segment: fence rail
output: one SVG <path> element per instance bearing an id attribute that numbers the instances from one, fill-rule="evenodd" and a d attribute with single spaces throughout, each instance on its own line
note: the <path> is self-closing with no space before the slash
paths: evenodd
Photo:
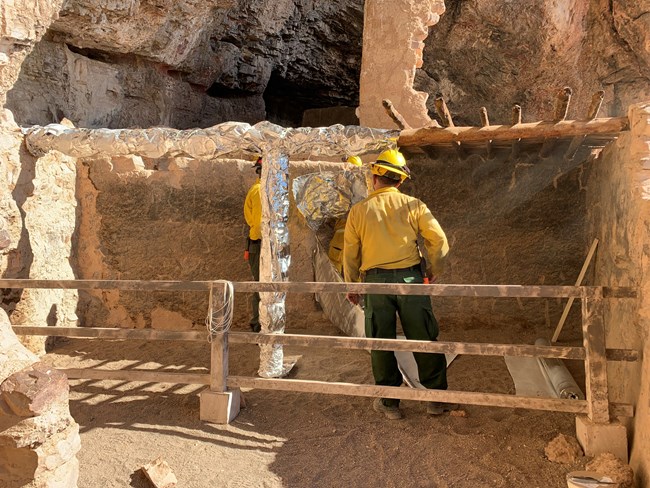
<path id="1" fill-rule="evenodd" d="M 604 298 L 636 298 L 636 289 L 623 287 L 484 285 L 450 285 L 444 284 L 422 285 L 357 283 L 233 282 L 234 292 L 344 293 L 348 292 L 382 294 L 510 298 L 579 298 L 582 302 L 583 347 L 414 341 L 286 334 L 221 333 L 212 338 L 210 374 L 192 374 L 134 370 L 65 370 L 71 378 L 171 382 L 191 384 L 209 384 L 211 392 L 224 392 L 228 388 L 247 388 L 448 402 L 556 411 L 585 414 L 594 422 L 609 423 L 611 416 L 633 416 L 632 405 L 609 403 L 606 366 L 608 360 L 635 361 L 639 359 L 638 350 L 606 349 L 603 316 Z M 410 389 L 378 386 L 291 379 L 246 378 L 228 375 L 228 343 L 278 344 L 317 347 L 333 347 L 351 349 L 451 353 L 475 355 L 540 357 L 583 360 L 585 364 L 586 400 L 567 400 L 551 398 L 534 398 L 490 393 Z M 204 292 L 212 290 L 215 284 L 208 281 L 77 280 L 36 280 L 2 279 L 0 288 L 77 289 L 81 290 L 106 289 L 141 291 L 189 291 Z M 42 327 L 15 326 L 14 330 L 20 334 L 119 339 L 172 340 L 196 341 L 207 339 L 207 332 Z"/>

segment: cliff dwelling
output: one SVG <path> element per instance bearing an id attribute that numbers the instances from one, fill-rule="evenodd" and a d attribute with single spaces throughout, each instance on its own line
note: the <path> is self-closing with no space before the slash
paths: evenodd
<path id="1" fill-rule="evenodd" d="M 262 0 L 12 1 L 0 6 L 0 184 L 4 189 L 0 209 L 0 486 L 13 487 L 311 486 L 540 487 L 589 486 L 650 487 L 649 247 L 650 206 L 650 2 L 587 0 L 514 2 L 474 0 Z M 434 283 L 346 282 L 332 251 L 352 206 L 368 196 L 380 155 L 399 148 L 411 173 L 398 190 L 426 204 L 446 235 L 450 254 Z M 353 302 L 356 294 L 428 297 L 439 326 L 437 341 L 409 340 L 403 323 L 394 339 L 366 335 L 369 312 Z M 427 352 L 446 356 L 448 389 L 425 389 L 419 361 Z M 375 384 L 370 351 L 392 351 L 404 385 Z M 243 207 L 259 176 L 261 236 L 253 240 Z M 375 405 L 380 398 L 401 400 L 397 421 Z M 251 273 L 251 241 L 260 246 L 259 281 Z M 256 294 L 260 293 L 259 322 L 251 320 Z M 434 413 L 431 405 L 459 405 Z"/>

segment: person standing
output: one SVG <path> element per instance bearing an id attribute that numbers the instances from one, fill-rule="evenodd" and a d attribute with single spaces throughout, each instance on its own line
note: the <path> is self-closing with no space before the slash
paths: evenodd
<path id="1" fill-rule="evenodd" d="M 441 272 L 450 247 L 444 232 L 423 201 L 399 192 L 400 185 L 411 176 L 404 157 L 397 149 L 383 151 L 371 166 L 373 192 L 368 197 L 351 208 L 345 228 L 343 258 L 344 277 L 347 282 L 423 284 L 422 258 L 417 242 L 418 235 L 422 235 L 429 259 L 426 275 L 432 279 Z M 365 294 L 365 331 L 367 337 L 396 339 L 396 314 L 399 314 L 404 333 L 409 340 L 437 340 L 438 325 L 433 313 L 429 296 L 391 295 Z M 430 353 L 414 353 L 421 384 L 430 389 L 447 389 L 446 362 L 444 354 Z M 393 351 L 372 351 L 370 356 L 375 384 L 385 386 L 400 386 L 403 380 Z M 378 398 L 373 403 L 373 409 L 391 419 L 402 419 L 398 399 Z M 429 414 L 438 415 L 458 405 L 429 402 L 426 409 Z M 349 293 L 347 298 L 354 303 L 359 303 L 361 295 Z"/>
<path id="2" fill-rule="evenodd" d="M 254 280 L 259 282 L 259 271 L 261 248 L 261 223 L 262 211 L 260 189 L 261 184 L 260 177 L 262 169 L 262 159 L 260 156 L 252 167 L 258 176 L 255 183 L 251 186 L 247 194 L 244 205 L 244 217 L 246 222 L 249 227 L 246 255 Z M 260 332 L 259 311 L 260 296 L 258 292 L 254 292 L 251 298 L 252 316 L 249 322 L 250 327 L 253 332 Z"/>

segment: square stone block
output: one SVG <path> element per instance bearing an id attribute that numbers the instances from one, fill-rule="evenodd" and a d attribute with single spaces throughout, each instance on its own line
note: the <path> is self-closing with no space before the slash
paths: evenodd
<path id="1" fill-rule="evenodd" d="M 576 436 L 586 456 L 596 456 L 605 452 L 610 452 L 624 462 L 628 464 L 628 451 L 627 432 L 626 427 L 619 422 L 614 422 L 606 424 L 595 423 L 591 421 L 585 416 L 576 416 Z"/>
<path id="2" fill-rule="evenodd" d="M 228 424 L 237 416 L 240 410 L 240 389 L 229 390 L 224 392 L 212 391 L 208 388 L 200 393 L 200 419 L 204 421 L 222 424 Z"/>

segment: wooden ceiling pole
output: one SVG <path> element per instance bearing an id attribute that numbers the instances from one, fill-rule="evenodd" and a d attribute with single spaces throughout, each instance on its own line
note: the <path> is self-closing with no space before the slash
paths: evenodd
<path id="1" fill-rule="evenodd" d="M 569 106 L 572 95 L 572 89 L 569 87 L 565 87 L 558 91 L 555 105 L 553 121 L 558 122 L 566 120 Z M 547 158 L 552 152 L 557 145 L 557 139 L 551 139 L 549 140 L 545 140 L 540 150 L 539 154 L 541 158 Z"/>
<path id="2" fill-rule="evenodd" d="M 602 105 L 604 97 L 604 90 L 600 90 L 593 94 L 587 116 L 587 121 L 595 120 Z M 578 136 L 573 138 L 564 156 L 564 160 L 570 161 L 574 158 L 578 150 L 586 138 L 586 136 Z"/>
<path id="3" fill-rule="evenodd" d="M 522 124 L 522 107 L 518 104 L 514 104 L 512 108 L 512 115 L 511 120 L 512 126 L 516 126 Z M 519 154 L 521 146 L 520 142 L 521 138 L 513 139 L 510 156 L 514 160 Z"/>
<path id="4" fill-rule="evenodd" d="M 443 127 L 447 128 L 451 128 L 455 127 L 451 114 L 441 94 L 437 94 L 434 103 L 437 113 L 441 120 Z M 466 151 L 462 147 L 460 142 L 454 141 L 452 144 L 458 155 L 459 159 L 465 159 L 467 155 Z"/>
<path id="5" fill-rule="evenodd" d="M 488 113 L 486 107 L 481 107 L 480 111 L 481 125 L 482 127 L 486 127 L 490 126 L 489 118 Z M 494 154 L 493 145 L 490 139 L 486 144 L 487 154 L 487 159 L 493 159 L 495 155 Z"/>

